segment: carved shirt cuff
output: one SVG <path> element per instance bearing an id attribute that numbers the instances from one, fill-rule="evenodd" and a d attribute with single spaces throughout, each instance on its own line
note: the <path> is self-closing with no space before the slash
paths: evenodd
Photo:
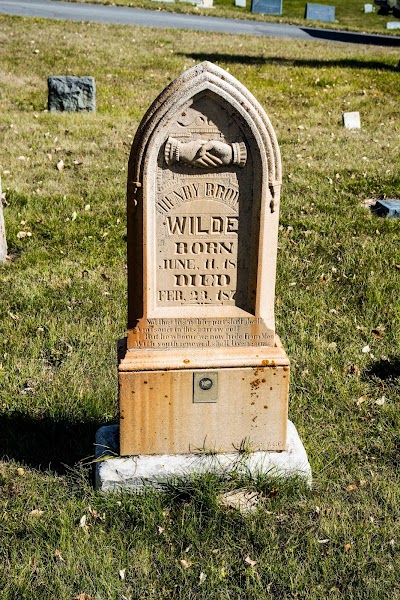
<path id="1" fill-rule="evenodd" d="M 246 163 L 247 157 L 247 151 L 246 146 L 244 142 L 240 142 L 238 143 L 233 143 L 232 146 L 233 157 L 232 164 L 237 165 L 241 167 L 244 167 Z"/>
<path id="2" fill-rule="evenodd" d="M 165 160 L 167 165 L 171 165 L 175 163 L 175 162 L 179 162 L 179 152 L 180 142 L 174 138 L 169 137 L 166 143 L 165 148 Z"/>

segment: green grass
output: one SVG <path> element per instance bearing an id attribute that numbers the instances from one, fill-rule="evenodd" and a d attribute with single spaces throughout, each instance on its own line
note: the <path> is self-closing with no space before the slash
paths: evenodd
<path id="1" fill-rule="evenodd" d="M 350 31 L 374 33 L 389 35 L 400 35 L 398 30 L 386 30 L 386 22 L 398 20 L 391 14 L 386 16 L 378 14 L 379 6 L 375 7 L 375 12 L 364 14 L 364 1 L 352 0 L 326 0 L 320 3 L 335 6 L 335 22 L 333 23 L 305 19 L 306 0 L 283 0 L 282 15 L 277 16 L 251 13 L 251 0 L 247 0 L 246 8 L 236 7 L 233 0 L 214 0 L 214 7 L 210 9 L 205 9 L 193 5 L 182 0 L 177 0 L 173 3 L 159 2 L 152 0 L 66 0 L 75 2 L 125 6 L 137 8 L 143 8 L 153 10 L 231 18 L 247 19 L 299 25 L 305 27 L 311 27 L 346 30 Z"/>
<path id="2" fill-rule="evenodd" d="M 399 371 L 400 367 L 399 288 L 399 221 L 374 218 L 359 202 L 372 197 L 399 197 L 400 147 L 398 50 L 369 47 L 69 23 L 1 17 L 0 171 L 6 196 L 5 217 L 11 262 L 0 268 L 0 456 L 0 600 L 81 600 L 164 599 L 185 600 L 328 599 L 400 599 Z M 315 481 L 311 493 L 294 482 L 217 480 L 209 476 L 175 484 L 165 493 L 106 495 L 91 490 L 87 468 L 75 466 L 90 456 L 96 427 L 118 420 L 116 344 L 126 328 L 126 273 L 125 210 L 126 167 L 133 134 L 147 107 L 168 82 L 187 68 L 207 57 L 231 72 L 253 92 L 270 116 L 280 142 L 284 172 L 279 239 L 276 325 L 292 363 L 290 415 L 305 442 Z M 95 75 L 98 92 L 97 114 L 49 114 L 45 112 L 48 74 Z M 219 492 L 246 484 L 263 492 L 264 500 L 256 514 L 247 516 L 222 508 L 217 501 Z M 349 132 L 341 125 L 342 110 L 359 110 L 363 129 Z M 33 236 L 17 237 L 19 231 L 30 231 Z M 56 165 L 61 159 L 66 167 L 60 172 Z M 186 570 L 181 559 L 194 563 Z M 79 525 L 85 514 L 87 528 Z"/>

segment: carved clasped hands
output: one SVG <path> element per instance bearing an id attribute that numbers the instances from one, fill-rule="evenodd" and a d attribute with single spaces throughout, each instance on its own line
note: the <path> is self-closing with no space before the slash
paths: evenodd
<path id="1" fill-rule="evenodd" d="M 231 144 L 217 140 L 195 140 L 187 142 L 183 142 L 171 137 L 166 141 L 165 152 L 165 159 L 168 165 L 171 165 L 178 162 L 182 162 L 193 167 L 208 169 L 209 168 L 217 168 L 222 166 L 235 165 L 242 167 L 246 164 L 247 156 L 247 151 L 244 142 L 233 143 Z"/>

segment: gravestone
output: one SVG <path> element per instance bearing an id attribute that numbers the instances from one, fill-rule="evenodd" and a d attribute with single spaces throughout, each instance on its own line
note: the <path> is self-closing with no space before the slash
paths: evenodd
<path id="1" fill-rule="evenodd" d="M 400 199 L 386 199 L 384 200 L 378 200 L 372 208 L 372 212 L 379 216 L 391 218 L 400 218 Z"/>
<path id="2" fill-rule="evenodd" d="M 360 129 L 361 125 L 360 124 L 360 113 L 357 111 L 354 111 L 350 112 L 346 112 L 342 115 L 344 127 L 348 129 Z"/>
<path id="3" fill-rule="evenodd" d="M 122 486 L 140 487 L 143 478 L 155 481 L 174 475 L 218 467 L 233 468 L 241 460 L 241 467 L 252 473 L 274 469 L 282 473 L 300 473 L 310 481 L 311 474 L 305 451 L 293 425 L 287 421 L 290 363 L 275 330 L 274 298 L 281 178 L 280 151 L 272 125 L 259 103 L 235 78 L 212 63 L 204 62 L 183 74 L 163 91 L 143 117 L 132 146 L 128 171 L 128 329 L 126 348 L 119 363 L 120 439 L 119 457 L 97 466 L 97 484 L 102 490 Z M 102 447 L 115 447 L 116 428 L 99 430 L 97 438 L 97 456 L 101 456 Z M 248 451 L 245 457 L 238 450 Z"/>
<path id="4" fill-rule="evenodd" d="M 272 14 L 281 15 L 282 13 L 282 0 L 252 0 L 252 13 Z"/>
<path id="5" fill-rule="evenodd" d="M 396 21 L 391 21 L 393 22 L 387 22 L 386 27 L 388 29 L 400 29 L 400 22 Z"/>
<path id="6" fill-rule="evenodd" d="M 96 88 L 94 78 L 89 76 L 84 77 L 62 76 L 53 76 L 48 78 L 48 108 L 49 112 L 68 111 L 72 112 L 77 111 L 96 111 Z"/>
<path id="7" fill-rule="evenodd" d="M 368 4 L 364 4 L 364 13 L 370 13 L 374 12 L 374 6 L 372 4 L 366 3 Z"/>
<path id="8" fill-rule="evenodd" d="M 235 6 L 246 8 L 246 0 L 235 0 Z"/>
<path id="9" fill-rule="evenodd" d="M 1 177 L 0 180 L 0 263 L 5 263 L 7 256 L 7 247 L 5 227 L 3 213 L 2 200 L 3 196 L 2 191 Z"/>
<path id="10" fill-rule="evenodd" d="M 322 4 L 307 3 L 306 6 L 305 19 L 311 19 L 316 21 L 331 22 L 335 22 L 335 6 L 320 5 Z"/>

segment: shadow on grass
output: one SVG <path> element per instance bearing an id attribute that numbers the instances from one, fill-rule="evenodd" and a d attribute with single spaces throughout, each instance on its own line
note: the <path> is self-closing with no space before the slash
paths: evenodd
<path id="1" fill-rule="evenodd" d="M 388 381 L 393 380 L 400 378 L 400 358 L 391 358 L 393 359 L 384 360 L 382 359 L 375 362 L 366 370 L 363 376 L 363 379 L 367 379 L 376 378 L 382 380 Z"/>
<path id="2" fill-rule="evenodd" d="M 398 71 L 397 67 L 389 64 L 378 61 L 367 61 L 352 59 L 339 59 L 329 60 L 307 59 L 290 59 L 282 57 L 267 57 L 235 54 L 209 53 L 178 53 L 179 55 L 194 59 L 196 61 L 202 62 L 203 61 L 220 62 L 234 64 L 259 65 L 270 65 L 296 67 L 325 68 L 333 67 L 376 70 L 389 71 Z"/>
<path id="3" fill-rule="evenodd" d="M 39 470 L 49 470 L 59 474 L 63 474 L 79 462 L 93 456 L 95 434 L 98 428 L 106 423 L 94 421 L 76 423 L 64 420 L 56 420 L 48 417 L 37 419 L 32 418 L 20 413 L 15 413 L 11 415 L 0 415 L 0 458 L 12 459 Z"/>

